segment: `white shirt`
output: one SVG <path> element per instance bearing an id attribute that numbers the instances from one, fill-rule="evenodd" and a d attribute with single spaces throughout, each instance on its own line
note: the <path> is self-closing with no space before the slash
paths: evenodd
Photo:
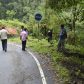
<path id="1" fill-rule="evenodd" d="M 7 39 L 7 30 L 4 29 L 0 30 L 0 32 L 1 40 L 6 39 Z"/>

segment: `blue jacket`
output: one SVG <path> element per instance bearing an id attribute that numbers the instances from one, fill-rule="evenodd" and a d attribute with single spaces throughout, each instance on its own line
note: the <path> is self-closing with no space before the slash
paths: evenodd
<path id="1" fill-rule="evenodd" d="M 64 34 L 66 31 L 66 29 L 64 27 L 63 30 L 62 28 L 59 36 L 60 40 L 64 40 L 65 39 Z"/>

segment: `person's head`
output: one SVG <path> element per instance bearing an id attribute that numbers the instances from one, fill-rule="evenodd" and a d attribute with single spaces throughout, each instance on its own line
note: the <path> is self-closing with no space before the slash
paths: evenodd
<path id="1" fill-rule="evenodd" d="M 24 28 L 24 32 L 25 31 L 28 29 Z"/>
<path id="2" fill-rule="evenodd" d="M 63 29 L 64 28 L 64 24 L 61 24 L 61 29 Z"/>
<path id="3" fill-rule="evenodd" d="M 24 26 L 21 26 L 21 30 L 25 29 L 24 28 Z"/>
<path id="4" fill-rule="evenodd" d="M 3 29 L 5 29 L 4 25 L 2 28 Z"/>
<path id="5" fill-rule="evenodd" d="M 22 28 L 24 28 L 23 24 L 21 27 Z"/>

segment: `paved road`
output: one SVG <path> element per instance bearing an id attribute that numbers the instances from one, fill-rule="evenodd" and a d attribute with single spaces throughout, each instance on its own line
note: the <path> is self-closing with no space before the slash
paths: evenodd
<path id="1" fill-rule="evenodd" d="M 6 52 L 2 51 L 1 44 L 0 42 L 0 84 L 43 84 L 42 81 L 40 73 L 36 63 L 32 56 L 27 52 L 22 51 L 21 48 L 18 47 L 10 44 L 9 46 L 8 44 L 8 51 Z"/>

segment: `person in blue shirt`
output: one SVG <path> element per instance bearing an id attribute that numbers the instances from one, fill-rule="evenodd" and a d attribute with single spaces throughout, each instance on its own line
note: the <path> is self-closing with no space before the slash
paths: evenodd
<path id="1" fill-rule="evenodd" d="M 65 48 L 64 43 L 65 45 L 65 40 L 67 37 L 67 33 L 65 27 L 64 29 L 64 24 L 61 25 L 61 30 L 59 35 L 59 39 L 57 49 L 57 51 L 63 51 Z"/>

